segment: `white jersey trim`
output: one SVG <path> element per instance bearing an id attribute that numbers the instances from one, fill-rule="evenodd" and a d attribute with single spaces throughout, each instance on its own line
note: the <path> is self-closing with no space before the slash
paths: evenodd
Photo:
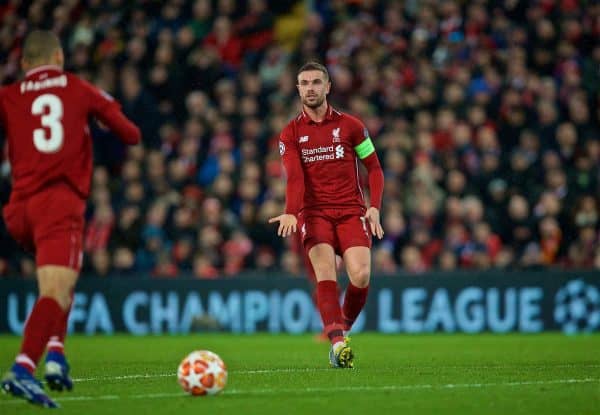
<path id="1" fill-rule="evenodd" d="M 355 165 L 356 169 L 355 170 L 356 176 L 357 186 L 362 198 L 364 204 L 366 204 L 366 200 L 360 184 L 360 179 L 358 163 L 358 159 L 355 158 Z"/>

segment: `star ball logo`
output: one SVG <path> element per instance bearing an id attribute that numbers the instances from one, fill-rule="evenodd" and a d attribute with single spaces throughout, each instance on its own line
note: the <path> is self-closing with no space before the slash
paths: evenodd
<path id="1" fill-rule="evenodd" d="M 285 152 L 285 144 L 281 141 L 279 141 L 279 151 L 281 156 L 283 156 Z"/>
<path id="2" fill-rule="evenodd" d="M 595 331 L 600 327 L 600 291 L 593 285 L 585 283 L 582 279 L 572 280 L 558 290 L 555 299 L 555 303 L 554 318 L 565 334 L 587 333 Z"/>

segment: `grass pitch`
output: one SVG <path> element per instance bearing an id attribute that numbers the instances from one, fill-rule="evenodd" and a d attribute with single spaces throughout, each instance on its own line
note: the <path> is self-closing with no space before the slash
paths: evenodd
<path id="1" fill-rule="evenodd" d="M 351 343 L 356 355 L 355 370 L 328 369 L 328 344 L 314 342 L 313 336 L 259 335 L 197 335 L 188 336 L 136 337 L 125 336 L 103 337 L 71 337 L 66 341 L 76 386 L 72 393 L 50 393 L 62 406 L 60 413 L 67 414 L 233 414 L 316 414 L 325 413 L 356 414 L 596 414 L 600 413 L 600 335 L 567 337 L 559 334 L 527 335 L 394 335 L 356 334 Z M 176 380 L 176 368 L 182 358 L 194 349 L 207 349 L 218 353 L 229 367 L 229 381 L 224 393 L 215 397 L 191 397 L 183 394 Z M 0 395 L 0 415 L 38 413 L 45 410 L 5 395 Z M 19 346 L 19 337 L 0 335 L 0 361 L 6 370 Z"/>

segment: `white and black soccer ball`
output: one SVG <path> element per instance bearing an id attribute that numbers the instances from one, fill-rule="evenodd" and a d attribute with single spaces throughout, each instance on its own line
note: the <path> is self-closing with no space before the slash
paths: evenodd
<path id="1" fill-rule="evenodd" d="M 570 280 L 566 285 L 560 288 L 556 294 L 554 316 L 556 323 L 561 327 L 563 332 L 567 334 L 584 333 L 596 331 L 600 326 L 600 292 L 598 288 L 593 285 L 585 283 L 582 279 Z"/>

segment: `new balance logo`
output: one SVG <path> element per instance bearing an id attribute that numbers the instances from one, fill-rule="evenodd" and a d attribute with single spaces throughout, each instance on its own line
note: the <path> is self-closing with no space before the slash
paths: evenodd
<path id="1" fill-rule="evenodd" d="M 302 135 L 299 139 L 299 143 L 301 143 L 308 142 L 309 140 L 309 136 L 307 135 L 303 136 Z"/>
<path id="2" fill-rule="evenodd" d="M 335 158 L 337 159 L 344 158 L 344 147 L 341 145 L 337 145 L 335 148 Z"/>

